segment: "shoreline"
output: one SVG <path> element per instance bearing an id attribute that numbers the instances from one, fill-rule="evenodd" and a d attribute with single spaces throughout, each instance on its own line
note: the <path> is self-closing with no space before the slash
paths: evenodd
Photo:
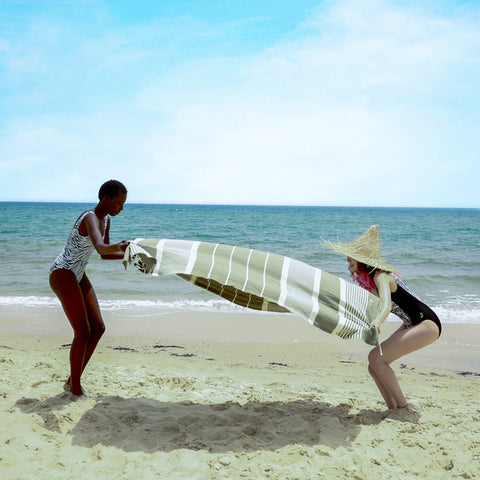
<path id="1" fill-rule="evenodd" d="M 358 356 L 366 358 L 371 347 L 360 340 L 345 340 L 317 329 L 294 314 L 263 313 L 199 312 L 192 311 L 172 312 L 137 317 L 131 310 L 121 314 L 107 311 L 103 313 L 106 330 L 103 340 L 110 337 L 124 337 L 123 343 L 128 344 L 133 337 L 146 339 L 147 343 L 152 339 L 192 343 L 210 342 L 216 344 L 266 344 L 291 345 L 309 343 L 316 344 L 321 348 L 333 348 L 341 354 Z M 480 374 L 480 324 L 453 324 L 445 323 L 439 339 L 431 345 L 399 359 L 402 364 L 476 373 Z M 63 344 L 71 341 L 72 331 L 62 310 L 49 308 L 37 308 L 30 310 L 17 308 L 13 311 L 6 312 L 0 308 L 0 340 L 5 336 L 20 335 L 18 341 L 21 345 L 21 335 L 37 335 L 42 338 L 55 336 L 62 337 Z M 382 328 L 380 336 L 382 341 L 400 326 L 400 322 L 387 321 Z"/>

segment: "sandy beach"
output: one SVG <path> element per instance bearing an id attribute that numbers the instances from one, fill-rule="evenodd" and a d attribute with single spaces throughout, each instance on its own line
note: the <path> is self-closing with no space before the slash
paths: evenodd
<path id="1" fill-rule="evenodd" d="M 480 325 L 447 325 L 439 342 L 398 362 L 394 367 L 415 413 L 399 416 L 388 412 L 366 370 L 367 345 L 325 334 L 291 315 L 233 314 L 186 312 L 136 318 L 132 313 L 121 315 L 105 312 L 107 331 L 84 375 L 83 384 L 89 399 L 75 402 L 61 388 L 68 375 L 68 357 L 71 332 L 60 309 L 37 312 L 14 310 L 0 312 L 0 418 L 0 470 L 2 480 L 81 479 L 370 479 L 472 479 L 480 477 L 480 433 L 478 393 L 480 389 Z M 399 325 L 386 323 L 383 336 Z"/>

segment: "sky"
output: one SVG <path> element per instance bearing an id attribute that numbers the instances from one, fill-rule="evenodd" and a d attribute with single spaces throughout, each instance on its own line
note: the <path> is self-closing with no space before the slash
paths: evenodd
<path id="1" fill-rule="evenodd" d="M 480 207 L 480 5 L 479 1 L 303 0 L 109 0 L 0 0 L 0 201 L 40 201 L 95 202 L 100 184 L 113 177 L 127 185 L 129 203 L 305 205 L 336 206 Z"/>

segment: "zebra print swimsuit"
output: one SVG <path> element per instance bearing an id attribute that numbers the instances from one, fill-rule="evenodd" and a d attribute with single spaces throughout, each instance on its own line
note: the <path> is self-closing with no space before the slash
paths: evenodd
<path id="1" fill-rule="evenodd" d="M 79 217 L 75 223 L 71 233 L 62 251 L 58 256 L 50 269 L 50 273 L 55 270 L 60 269 L 64 269 L 71 270 L 75 275 L 78 282 L 80 282 L 84 274 L 89 259 L 94 249 L 93 244 L 89 236 L 82 236 L 79 232 L 79 228 L 86 215 L 95 214 L 93 210 L 90 210 L 85 212 Z M 109 217 L 105 216 L 105 227 Z"/>

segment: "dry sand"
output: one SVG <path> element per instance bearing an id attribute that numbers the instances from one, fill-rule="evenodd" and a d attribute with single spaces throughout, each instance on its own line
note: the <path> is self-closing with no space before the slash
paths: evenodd
<path id="1" fill-rule="evenodd" d="M 388 412 L 366 370 L 367 345 L 330 336 L 289 315 L 201 314 L 194 312 L 142 318 L 105 314 L 108 329 L 82 379 L 89 396 L 85 401 L 73 401 L 61 388 L 67 376 L 70 330 L 61 312 L 51 311 L 35 315 L 30 312 L 0 312 L 0 476 L 1 480 L 86 479 L 351 479 L 355 480 L 412 479 L 452 480 L 480 478 L 480 357 L 480 325 L 445 325 L 445 333 L 436 344 L 406 358 L 394 366 L 402 386 L 416 413 L 400 416 Z M 398 325 L 387 325 L 384 335 Z"/>

